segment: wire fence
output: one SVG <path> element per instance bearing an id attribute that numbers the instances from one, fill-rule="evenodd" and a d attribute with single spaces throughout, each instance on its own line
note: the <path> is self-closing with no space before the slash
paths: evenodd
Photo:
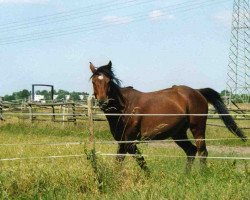
<path id="1" fill-rule="evenodd" d="M 81 145 L 86 143 L 83 142 L 40 142 L 36 143 L 1 143 L 0 146 L 64 146 L 77 145 Z"/>
<path id="2" fill-rule="evenodd" d="M 150 154 L 152 155 L 146 154 L 120 154 L 104 153 L 99 153 L 97 152 L 98 155 L 105 156 L 123 156 L 140 157 L 140 156 L 147 157 L 157 157 L 174 158 L 187 158 L 187 156 L 173 156 L 160 154 Z M 228 156 L 230 157 L 222 156 L 210 156 L 206 157 L 202 156 L 188 156 L 190 158 L 202 158 L 213 159 L 217 159 L 234 160 L 250 160 L 250 157 L 238 157 Z"/>
<path id="3" fill-rule="evenodd" d="M 87 155 L 85 154 L 72 154 L 68 155 L 60 155 L 42 156 L 24 157 L 20 157 L 4 158 L 0 158 L 0 162 L 3 161 L 17 161 L 32 160 L 37 159 L 35 160 L 44 159 L 50 159 L 67 158 L 71 158 L 84 157 Z M 156 154 L 122 154 L 108 153 L 96 152 L 96 154 L 100 156 L 111 157 L 123 156 L 134 157 L 141 157 L 141 156 L 145 157 L 164 158 L 175 158 L 186 159 L 187 157 L 187 156 L 170 155 Z M 188 157 L 193 158 L 198 158 L 196 159 L 202 158 L 213 159 L 232 160 L 250 160 L 250 157 L 231 156 L 210 156 L 206 157 L 202 156 L 188 156 Z"/>
<path id="4" fill-rule="evenodd" d="M 174 140 L 176 139 L 157 140 L 138 140 L 124 141 L 106 140 L 99 141 L 95 141 L 95 144 L 134 144 L 141 143 L 145 144 L 152 143 L 169 143 L 183 141 L 240 141 L 243 139 L 239 138 L 214 138 L 196 139 L 191 138 L 189 139 L 180 139 Z M 45 142 L 27 143 L 0 143 L 0 146 L 62 146 L 79 145 L 83 145 L 87 143 L 83 141 L 78 141 L 76 142 Z"/>
<path id="5" fill-rule="evenodd" d="M 221 114 L 213 113 L 202 114 L 196 113 L 198 114 L 192 113 L 172 113 L 174 114 L 168 113 L 150 114 L 145 114 L 127 113 L 122 113 L 124 114 L 118 113 L 95 113 L 97 114 L 93 114 L 93 116 L 127 116 L 131 117 L 136 116 L 146 116 L 150 117 L 157 116 L 179 116 L 218 116 L 216 117 L 225 116 L 250 116 L 250 113 L 243 114 L 241 113 Z M 31 116 L 29 115 L 37 116 L 71 116 L 75 115 L 82 116 L 89 116 L 85 113 L 77 113 L 73 114 L 69 113 L 31 113 L 33 114 L 27 113 L 14 113 L 6 112 L 8 113 L 4 113 L 4 115 L 21 116 Z M 250 118 L 249 119 L 250 121 Z"/>
<path id="6" fill-rule="evenodd" d="M 141 117 L 139 116 L 152 117 L 158 116 L 165 117 L 190 116 L 211 117 L 231 116 L 240 117 L 245 117 L 250 116 L 250 113 L 232 113 L 228 114 L 208 113 L 176 113 L 149 114 L 127 113 L 122 114 L 118 113 L 103 113 L 97 112 L 93 113 L 92 110 L 97 108 L 90 105 L 83 107 L 88 109 L 88 113 L 77 113 L 79 112 L 71 113 L 53 113 L 47 112 L 43 113 L 39 112 L 35 113 L 20 113 L 6 112 L 1 115 L 8 116 L 54 116 L 77 116 L 84 117 L 87 119 L 91 119 L 92 124 L 95 119 L 92 117 L 107 117 L 111 116 L 128 117 Z M 117 144 L 137 144 L 141 143 L 145 144 L 158 143 L 165 143 L 183 141 L 233 141 L 241 140 L 241 138 L 215 138 L 197 139 L 189 138 L 191 139 L 165 140 L 144 140 L 122 141 L 109 141 L 105 140 L 99 141 L 92 141 L 94 146 L 94 144 L 104 144 L 108 145 Z M 11 146 L 42 146 L 46 145 L 53 146 L 85 145 L 86 143 L 82 141 L 78 142 L 48 142 L 26 143 L 5 143 L 0 144 L 0 146 L 4 147 Z M 73 155 L 64 155 L 44 156 L 26 157 L 4 158 L 0 158 L 0 161 L 12 161 L 21 160 L 44 159 L 69 158 L 79 157 L 86 156 L 86 154 L 77 154 Z M 246 160 L 250 160 L 250 157 L 224 156 L 209 156 L 208 159 Z M 157 154 L 146 154 L 141 156 L 150 157 L 177 158 L 186 158 L 186 156 L 161 155 Z M 100 156 L 139 156 L 136 154 L 121 154 L 109 153 L 97 152 L 96 154 Z M 225 127 L 224 125 L 207 123 L 207 125 L 211 125 L 221 127 Z M 250 127 L 241 127 L 246 129 L 250 129 Z M 92 133 L 92 139 L 94 138 L 94 133 Z M 196 156 L 196 158 L 201 158 L 203 157 Z M 91 122 L 89 125 L 91 126 Z"/>
<path id="7" fill-rule="evenodd" d="M 5 158 L 1 158 L 0 161 L 16 161 L 27 160 L 42 159 L 50 159 L 65 158 L 70 158 L 83 157 L 87 155 L 85 154 L 78 154 L 74 155 L 58 155 L 46 156 L 42 156 L 38 157 L 40 156 L 28 157 L 21 157 Z"/>
<path id="8" fill-rule="evenodd" d="M 191 139 L 169 140 L 171 139 L 165 140 L 145 140 L 139 141 L 141 140 L 125 141 L 96 141 L 95 144 L 103 144 L 107 145 L 116 144 L 136 144 L 140 143 L 145 144 L 149 144 L 156 143 L 154 144 L 164 143 L 168 143 L 180 141 L 214 141 L 238 140 L 242 140 L 239 138 L 217 138 L 197 139 L 189 138 Z M 41 146 L 45 145 L 54 146 L 60 146 L 81 145 L 86 145 L 86 142 L 80 141 L 82 142 L 51 142 L 29 143 L 10 143 L 0 144 L 0 146 Z M 73 158 L 86 156 L 86 154 L 75 154 L 71 155 L 62 155 L 44 156 L 22 157 L 4 158 L 0 158 L 0 161 L 16 161 L 40 159 L 47 159 L 68 158 Z M 106 157 L 109 156 L 115 156 L 113 157 L 120 156 L 130 156 L 135 157 L 137 156 L 165 158 L 181 158 L 179 159 L 187 158 L 187 156 L 175 156 L 171 155 L 155 154 L 124 154 L 110 153 L 96 152 L 97 155 Z M 212 159 L 235 160 L 250 160 L 250 157 L 234 156 L 209 156 L 208 159 Z M 200 158 L 204 158 L 206 157 L 198 156 L 190 156 L 189 157 Z"/>
<path id="9" fill-rule="evenodd" d="M 87 114 L 85 113 L 73 113 L 75 114 L 71 113 L 31 113 L 33 114 L 29 113 L 13 113 L 7 112 L 9 113 L 4 113 L 5 116 L 29 116 L 33 115 L 31 116 L 83 116 L 87 117 Z"/>
<path id="10" fill-rule="evenodd" d="M 20 157 L 4 158 L 0 158 L 0 162 L 5 161 L 18 161 L 44 159 L 50 159 L 69 158 L 77 158 L 81 157 L 83 158 L 87 155 L 85 154 L 74 154 L 70 155 L 58 155 L 44 156 L 24 157 Z M 112 156 L 114 157 L 119 156 L 138 157 L 142 157 L 140 156 L 147 157 L 152 157 L 157 158 L 161 157 L 168 158 L 176 158 L 185 159 L 188 157 L 184 156 L 177 156 L 157 154 L 116 154 L 108 153 L 96 152 L 97 155 L 104 156 Z M 206 157 L 200 156 L 188 156 L 191 158 L 201 158 L 214 159 L 233 160 L 250 160 L 250 157 L 242 157 L 228 156 L 230 157 L 222 156 L 210 156 Z"/>
<path id="11" fill-rule="evenodd" d="M 148 117 L 153 116 L 250 116 L 250 113 L 244 114 L 239 114 L 235 113 L 229 114 L 219 114 L 215 113 L 215 114 L 210 113 L 204 114 L 206 113 L 202 114 L 198 113 L 197 114 L 193 113 L 176 113 L 170 114 L 172 113 L 164 114 L 140 114 L 128 113 L 130 114 L 122 113 L 124 114 L 116 113 L 98 113 L 94 115 L 99 116 L 150 116 Z"/>

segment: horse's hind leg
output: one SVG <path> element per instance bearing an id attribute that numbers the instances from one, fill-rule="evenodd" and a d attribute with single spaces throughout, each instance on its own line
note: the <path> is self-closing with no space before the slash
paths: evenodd
<path id="1" fill-rule="evenodd" d="M 196 146 L 191 143 L 188 139 L 187 136 L 187 134 L 188 133 L 184 132 L 180 134 L 172 137 L 175 141 L 175 143 L 183 149 L 187 156 L 187 159 L 186 172 L 190 172 L 192 164 L 193 164 L 197 150 Z"/>
<path id="2" fill-rule="evenodd" d="M 196 144 L 198 152 L 198 154 L 200 157 L 200 162 L 202 167 L 205 166 L 206 166 L 206 157 L 208 156 L 208 152 L 206 147 L 205 138 L 205 124 L 206 122 L 202 123 L 198 124 L 200 125 L 192 125 L 191 124 L 190 129 L 195 139 Z"/>
<path id="3" fill-rule="evenodd" d="M 200 158 L 200 162 L 202 167 L 205 167 L 206 165 L 206 158 L 208 155 L 208 153 L 205 142 L 205 137 L 203 138 L 196 139 L 196 145 L 198 150 L 198 154 Z"/>

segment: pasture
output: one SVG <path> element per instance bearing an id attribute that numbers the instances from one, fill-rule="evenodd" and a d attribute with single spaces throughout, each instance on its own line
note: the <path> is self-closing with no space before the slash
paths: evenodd
<path id="1" fill-rule="evenodd" d="M 149 200 L 162 199 L 173 200 L 177 199 L 194 200 L 222 199 L 243 200 L 250 199 L 250 141 L 246 139 L 250 137 L 250 28 L 250 0 L 228 1 L 224 0 L 180 1 L 135 0 L 123 1 L 106 0 L 101 2 L 97 1 L 0 0 L 1 58 L 0 64 L 2 73 L 0 91 L 0 119 L 0 199 L 38 199 L 52 199 Z M 44 90 L 39 87 L 50 87 L 51 91 Z M 32 93 L 26 88 L 32 84 Z M 109 59 L 109 64 L 101 63 Z M 92 93 L 96 99 L 94 105 Z M 194 160 L 195 154 L 200 156 Z"/>
<path id="2" fill-rule="evenodd" d="M 0 162 L 1 169 L 0 176 L 0 191 L 1 199 L 132 199 L 244 199 L 248 199 L 250 195 L 250 165 L 249 160 L 221 159 L 208 159 L 208 168 L 201 171 L 198 159 L 197 158 L 190 174 L 185 174 L 184 170 L 186 161 L 185 157 L 175 158 L 170 156 L 185 156 L 184 152 L 172 142 L 149 144 L 140 144 L 139 146 L 143 154 L 149 155 L 146 157 L 151 173 L 150 177 L 145 174 L 131 157 L 126 158 L 125 163 L 121 166 L 117 164 L 113 156 L 101 156 L 100 153 L 116 153 L 117 144 L 101 144 L 97 142 L 112 140 L 107 122 L 94 122 L 98 171 L 102 179 L 103 190 L 99 191 L 93 170 L 90 163 L 85 154 L 86 147 L 83 143 L 88 141 L 88 124 L 84 121 L 76 125 L 47 122 L 38 122 L 32 123 L 12 117 L 0 124 L 1 149 L 0 154 L 1 158 L 24 158 L 24 160 L 6 160 Z M 219 141 L 207 141 L 209 156 L 221 156 L 250 157 L 250 141 L 244 142 L 238 140 L 221 140 Z M 207 126 L 207 138 L 237 138 L 224 128 Z M 248 121 L 242 120 L 238 122 L 240 126 L 249 125 Z M 60 156 L 75 155 L 75 157 L 52 158 L 47 156 Z M 245 134 L 249 137 L 249 130 L 245 130 Z"/>

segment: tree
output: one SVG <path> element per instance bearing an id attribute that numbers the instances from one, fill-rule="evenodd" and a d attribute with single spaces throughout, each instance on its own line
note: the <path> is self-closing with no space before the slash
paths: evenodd
<path id="1" fill-rule="evenodd" d="M 65 90 L 59 89 L 58 92 L 55 93 L 59 96 L 57 96 L 57 100 L 60 100 L 65 99 L 66 94 L 67 95 L 71 95 L 70 94 L 69 92 Z"/>
<path id="2" fill-rule="evenodd" d="M 5 95 L 3 99 L 5 100 L 3 101 L 10 101 L 15 100 L 15 97 L 12 95 Z"/>
<path id="3" fill-rule="evenodd" d="M 226 90 L 222 90 L 220 94 L 222 96 L 229 96 L 230 95 L 230 91 Z"/>
<path id="4" fill-rule="evenodd" d="M 51 92 L 50 92 L 46 90 L 42 90 L 42 91 L 39 90 L 35 92 L 37 93 L 35 94 L 42 95 L 44 96 L 44 100 L 45 99 L 48 100 L 46 99 L 51 99 Z"/>
<path id="5" fill-rule="evenodd" d="M 54 94 L 57 95 L 58 95 L 56 99 L 59 100 L 65 100 L 66 96 L 66 95 L 70 95 L 70 99 L 74 101 L 80 100 L 80 95 L 88 95 L 88 93 L 84 92 L 74 92 L 76 91 L 70 92 L 65 90 L 59 89 L 58 91 L 54 90 Z M 27 100 L 31 94 L 27 89 L 23 89 L 22 91 L 15 92 L 14 91 L 12 95 L 5 95 L 4 98 L 5 101 L 20 100 L 20 99 Z M 45 100 L 51 99 L 51 91 L 43 90 L 42 91 L 38 90 L 36 92 L 37 95 L 43 95 Z"/>
<path id="6" fill-rule="evenodd" d="M 30 94 L 31 93 L 27 90 L 25 89 L 21 91 L 18 93 L 18 98 L 21 99 L 26 99 L 27 100 L 29 98 Z"/>
<path id="7" fill-rule="evenodd" d="M 24 89 L 22 90 L 23 91 L 15 92 L 11 95 L 5 95 L 4 98 L 5 101 L 20 100 L 20 99 L 24 100 L 26 99 L 27 101 L 28 97 L 29 99 L 30 93 L 28 90 Z"/>
<path id="8" fill-rule="evenodd" d="M 75 92 L 73 91 L 70 95 L 70 99 L 74 101 L 76 101 L 80 100 L 80 96 L 79 95 L 83 94 L 79 92 Z"/>

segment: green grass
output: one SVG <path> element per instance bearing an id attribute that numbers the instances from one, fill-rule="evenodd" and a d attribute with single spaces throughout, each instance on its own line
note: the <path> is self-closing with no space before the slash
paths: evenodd
<path id="1" fill-rule="evenodd" d="M 113 157 L 105 157 L 97 154 L 98 173 L 102 177 L 103 185 L 103 191 L 99 191 L 93 170 L 90 162 L 85 155 L 85 145 L 61 145 L 57 146 L 49 145 L 24 145 L 24 143 L 63 142 L 71 142 L 82 141 L 87 142 L 88 138 L 88 131 L 87 124 L 83 122 L 77 126 L 65 124 L 65 125 L 49 123 L 33 123 L 12 120 L 0 124 L 0 143 L 3 144 L 11 143 L 20 144 L 15 146 L 0 146 L 0 158 L 11 158 L 20 157 L 25 158 L 41 156 L 82 154 L 85 156 L 75 158 L 37 159 L 10 161 L 0 161 L 0 198 L 3 199 L 157 199 L 249 199 L 250 193 L 250 174 L 249 161 L 231 160 L 217 160 L 209 159 L 207 169 L 201 171 L 198 159 L 195 162 L 192 171 L 189 175 L 184 173 L 186 158 L 178 158 L 156 157 L 150 156 L 146 158 L 151 174 L 150 178 L 140 170 L 133 158 L 128 157 L 122 166 L 118 165 Z M 174 146 L 140 144 L 139 146 L 143 153 L 148 155 L 185 156 L 181 149 Z M 97 141 L 108 140 L 112 139 L 108 126 L 105 122 L 95 122 L 95 133 Z M 207 132 L 207 138 L 220 138 L 235 137 L 225 129 L 214 127 L 208 127 Z M 211 142 L 207 145 L 216 145 L 218 148 L 224 145 L 234 147 L 249 147 L 249 141 L 245 143 L 238 141 Z M 96 152 L 116 153 L 116 145 L 96 144 Z M 209 156 L 250 156 L 249 154 L 238 154 L 233 152 L 209 151 Z"/>

